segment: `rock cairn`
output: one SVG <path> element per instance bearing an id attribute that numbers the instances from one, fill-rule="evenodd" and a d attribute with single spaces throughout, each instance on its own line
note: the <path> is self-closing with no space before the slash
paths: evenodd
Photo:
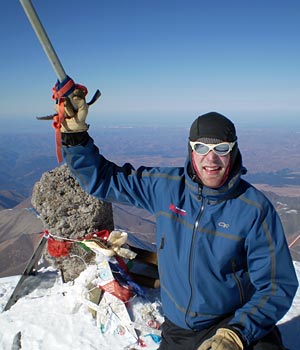
<path id="1" fill-rule="evenodd" d="M 66 165 L 62 165 L 49 172 L 43 174 L 40 180 L 34 186 L 32 194 L 32 204 L 39 214 L 45 230 L 56 237 L 63 239 L 70 239 L 79 240 L 91 233 L 102 230 L 114 230 L 112 204 L 101 201 L 83 191 L 76 179 L 75 179 Z M 94 253 L 86 251 L 80 244 L 73 243 L 70 248 L 69 255 L 56 258 L 52 257 L 45 251 L 45 258 L 50 264 L 62 272 L 65 281 L 69 281 L 73 280 L 85 269 L 87 265 L 93 262 L 94 257 Z"/>

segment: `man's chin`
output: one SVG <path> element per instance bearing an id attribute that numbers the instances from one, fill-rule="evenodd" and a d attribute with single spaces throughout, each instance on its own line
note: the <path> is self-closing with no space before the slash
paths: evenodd
<path id="1" fill-rule="evenodd" d="M 212 188 L 218 188 L 222 186 L 223 182 L 223 176 L 206 176 L 202 178 L 202 181 L 205 186 Z"/>

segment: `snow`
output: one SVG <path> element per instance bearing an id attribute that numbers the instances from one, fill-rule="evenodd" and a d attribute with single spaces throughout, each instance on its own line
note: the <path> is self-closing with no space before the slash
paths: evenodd
<path id="1" fill-rule="evenodd" d="M 20 276 L 14 276 L 0 279 L 0 350 L 21 350 L 75 350 L 80 349 L 91 350 L 96 349 L 107 350 L 142 349 L 153 350 L 158 348 L 157 338 L 149 333 L 144 333 L 142 338 L 146 346 L 137 343 L 137 338 L 129 332 L 114 334 L 108 330 L 104 332 L 97 325 L 96 319 L 92 315 L 84 301 L 83 295 L 87 290 L 87 286 L 93 272 L 93 267 L 89 267 L 73 282 L 63 284 L 57 271 L 50 268 L 40 270 L 36 276 L 30 276 L 26 283 L 26 289 L 23 296 L 7 311 L 2 312 Z M 285 344 L 290 350 L 298 350 L 300 341 L 300 288 L 298 290 L 291 309 L 279 323 Z M 159 317 L 160 306 L 156 291 L 149 292 L 149 301 L 147 307 L 153 308 Z M 142 301 L 138 296 L 133 304 L 132 315 L 141 314 Z M 295 267 L 300 281 L 300 262 L 295 262 Z M 164 321 L 161 316 L 160 322 Z M 21 348 L 19 344 L 20 337 Z"/>
<path id="2" fill-rule="evenodd" d="M 40 270 L 36 276 L 30 276 L 26 281 L 25 295 L 21 298 L 7 311 L 0 313 L 0 350 L 20 349 L 20 347 L 12 348 L 13 344 L 21 331 L 21 350 L 70 350 L 83 349 L 88 350 L 99 349 L 104 350 L 145 349 L 137 344 L 137 336 L 131 335 L 128 330 L 124 335 L 111 333 L 109 328 L 103 335 L 88 308 L 83 302 L 87 284 L 93 275 L 93 266 L 89 266 L 74 282 L 63 283 L 56 270 L 49 268 Z M 0 279 L 0 312 L 3 310 L 20 276 L 14 276 Z M 158 291 L 148 293 L 150 307 L 159 308 Z M 158 348 L 157 342 L 153 341 L 152 337 L 145 334 L 143 338 L 148 350 L 153 350 Z M 136 308 L 143 306 L 136 296 L 133 304 Z M 160 322 L 164 321 L 161 316 Z"/>

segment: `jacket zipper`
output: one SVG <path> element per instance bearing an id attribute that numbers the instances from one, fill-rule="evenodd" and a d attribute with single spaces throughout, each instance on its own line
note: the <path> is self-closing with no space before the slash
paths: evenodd
<path id="1" fill-rule="evenodd" d="M 231 260 L 231 261 L 233 273 L 233 276 L 235 280 L 238 287 L 240 296 L 241 304 L 242 305 L 244 304 L 245 300 L 244 292 L 243 289 L 242 284 L 238 276 L 237 277 L 236 268 L 236 264 L 234 259 Z"/>
<path id="2" fill-rule="evenodd" d="M 202 201 L 201 203 L 201 207 L 197 216 L 194 224 L 193 231 L 191 246 L 189 260 L 189 281 L 191 292 L 191 294 L 189 302 L 186 313 L 185 318 L 186 323 L 189 328 L 193 329 L 194 328 L 189 325 L 188 317 L 193 298 L 193 289 L 192 276 L 193 258 L 195 246 L 194 243 L 196 235 L 197 230 L 199 225 L 199 222 L 204 210 L 204 200 L 202 196 L 202 187 L 199 186 L 198 195 L 198 199 Z"/>

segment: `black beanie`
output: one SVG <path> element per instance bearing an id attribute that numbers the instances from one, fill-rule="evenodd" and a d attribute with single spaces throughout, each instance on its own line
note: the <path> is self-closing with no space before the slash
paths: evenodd
<path id="1" fill-rule="evenodd" d="M 210 112 L 205 114 L 198 117 L 191 125 L 189 138 L 192 142 L 201 139 L 214 139 L 219 140 L 225 142 L 233 142 L 237 140 L 235 127 L 233 123 L 227 118 L 221 114 L 214 112 Z"/>

